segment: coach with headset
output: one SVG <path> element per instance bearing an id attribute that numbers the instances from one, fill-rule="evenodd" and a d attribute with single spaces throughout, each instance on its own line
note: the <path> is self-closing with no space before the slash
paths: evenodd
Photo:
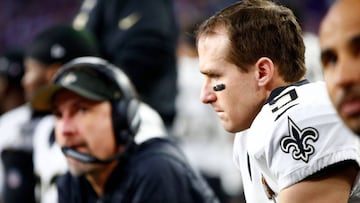
<path id="1" fill-rule="evenodd" d="M 102 59 L 94 57 L 82 57 L 65 64 L 59 72 L 55 75 L 51 84 L 43 88 L 37 93 L 32 101 L 33 108 L 40 110 L 51 110 L 55 116 L 55 136 L 69 164 L 69 172 L 57 179 L 59 203 L 78 203 L 82 202 L 91 203 L 99 202 L 136 203 L 144 202 L 151 203 L 184 203 L 219 202 L 202 178 L 191 168 L 183 154 L 176 145 L 166 138 L 166 131 L 163 123 L 159 115 L 147 105 L 139 100 L 133 87 L 127 76 L 119 69 Z"/>

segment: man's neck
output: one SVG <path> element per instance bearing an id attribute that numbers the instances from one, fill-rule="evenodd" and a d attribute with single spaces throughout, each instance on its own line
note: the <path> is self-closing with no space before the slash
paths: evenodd
<path id="1" fill-rule="evenodd" d="M 105 167 L 101 167 L 101 169 L 97 170 L 96 171 L 86 175 L 86 179 L 89 181 L 92 186 L 92 187 L 98 196 L 102 196 L 104 194 L 105 186 L 110 176 L 117 165 L 118 163 L 118 161 L 114 161 L 110 163 L 103 166 Z"/>

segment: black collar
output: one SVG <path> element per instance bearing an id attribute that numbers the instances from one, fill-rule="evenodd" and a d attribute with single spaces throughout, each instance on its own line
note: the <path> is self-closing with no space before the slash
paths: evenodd
<path id="1" fill-rule="evenodd" d="M 310 83 L 307 79 L 306 79 L 299 81 L 287 86 L 277 87 L 279 88 L 274 89 L 271 93 L 269 97 L 266 101 L 265 104 L 268 104 L 269 103 L 285 89 L 291 86 L 299 86 L 304 85 Z"/>

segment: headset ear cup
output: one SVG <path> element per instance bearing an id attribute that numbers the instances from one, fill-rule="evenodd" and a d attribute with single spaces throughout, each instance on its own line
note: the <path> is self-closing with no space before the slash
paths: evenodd
<path id="1" fill-rule="evenodd" d="M 114 132 L 117 144 L 123 143 L 127 143 L 125 142 L 131 137 L 131 133 L 127 125 L 127 102 L 124 101 L 126 100 L 122 100 L 118 101 L 112 102 L 112 119 Z"/>
<path id="2" fill-rule="evenodd" d="M 126 100 L 122 99 L 122 100 L 114 102 L 113 101 L 112 108 L 113 108 L 112 117 L 114 129 L 114 135 L 115 133 L 117 143 L 126 143 L 135 136 L 139 128 L 141 120 L 138 111 L 139 105 L 139 101 L 136 99 Z"/>
<path id="3" fill-rule="evenodd" d="M 139 113 L 139 108 L 140 104 L 138 100 L 136 99 L 131 99 L 128 104 L 127 111 L 127 123 L 130 130 L 133 135 L 134 135 L 137 133 L 140 126 L 141 119 Z"/>

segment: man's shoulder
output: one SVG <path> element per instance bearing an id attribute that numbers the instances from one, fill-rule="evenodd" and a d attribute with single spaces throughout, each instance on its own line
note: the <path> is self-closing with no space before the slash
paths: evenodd
<path id="1" fill-rule="evenodd" d="M 161 191 L 166 191 L 167 195 L 159 199 L 170 200 L 165 202 L 193 202 L 196 200 L 200 200 L 200 202 L 217 202 L 215 196 L 209 188 L 204 179 L 200 176 L 199 172 L 190 165 L 186 157 L 174 141 L 167 138 L 153 138 L 139 146 L 138 154 L 135 156 L 127 170 L 129 173 L 128 177 L 132 176 L 131 180 L 135 184 L 137 188 L 141 187 L 152 188 L 152 190 Z M 178 195 L 173 191 L 176 191 L 182 195 Z M 154 183 L 158 183 L 155 186 Z M 189 191 L 193 191 L 190 194 Z"/>
<path id="2" fill-rule="evenodd" d="M 184 155 L 176 143 L 168 138 L 152 138 L 137 146 L 137 149 L 133 155 L 132 159 L 136 160 L 136 161 L 140 160 L 144 161 L 149 160 L 149 161 L 154 160 L 158 160 L 158 161 L 166 159 L 166 157 L 170 158 L 175 159 L 178 161 L 184 161 L 185 157 Z"/>
<path id="3" fill-rule="evenodd" d="M 28 120 L 30 119 L 31 111 L 30 107 L 27 105 L 22 105 L 3 114 L 0 118 L 1 122 L 7 122 L 8 125 L 8 122 L 20 122 L 24 120 Z"/>
<path id="4" fill-rule="evenodd" d="M 172 177 L 182 176 L 183 178 L 188 176 L 184 174 L 194 174 L 195 172 L 188 161 L 187 158 L 181 150 L 176 143 L 166 138 L 153 138 L 138 146 L 137 151 L 130 156 L 126 165 L 127 170 L 132 174 L 136 174 L 140 176 L 146 175 L 147 177 L 152 176 L 154 178 L 164 174 L 159 174 L 159 170 L 167 174 Z"/>
<path id="5" fill-rule="evenodd" d="M 29 121 L 31 116 L 31 112 L 30 108 L 26 105 L 25 105 L 18 107 L 4 114 L 0 117 L 0 148 L 12 146 L 12 147 L 19 146 L 17 145 L 21 142 L 18 141 L 22 139 L 21 137 L 22 133 L 23 125 Z"/>
<path id="6" fill-rule="evenodd" d="M 327 116 L 336 117 L 336 111 L 332 105 L 326 89 L 325 83 L 322 81 L 317 82 L 309 83 L 297 86 L 289 86 L 285 88 L 270 100 L 264 107 L 258 116 L 260 119 L 271 120 L 275 122 L 281 122 L 289 117 L 295 117 L 301 120 L 306 119 L 304 120 L 312 119 L 316 118 L 317 119 L 322 116 Z"/>

